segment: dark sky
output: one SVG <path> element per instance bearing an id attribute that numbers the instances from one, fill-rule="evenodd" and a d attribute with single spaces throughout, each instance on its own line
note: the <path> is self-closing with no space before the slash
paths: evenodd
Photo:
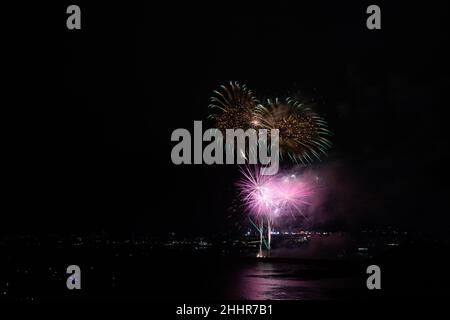
<path id="1" fill-rule="evenodd" d="M 25 154 L 32 156 L 20 174 L 24 197 L 17 201 L 14 214 L 4 217 L 1 230 L 11 235 L 18 232 L 57 233 L 104 230 L 113 233 L 143 232 L 150 234 L 169 231 L 193 230 L 198 233 L 224 231 L 238 221 L 228 213 L 234 197 L 234 183 L 238 175 L 236 166 L 174 166 L 170 159 L 172 130 L 180 127 L 192 130 L 193 120 L 206 120 L 208 100 L 212 90 L 231 80 L 244 83 L 262 97 L 300 94 L 318 102 L 317 109 L 327 118 L 334 134 L 331 156 L 316 168 L 331 180 L 330 194 L 313 226 L 329 228 L 358 228 L 363 226 L 391 224 L 404 228 L 448 229 L 450 219 L 448 213 L 448 96 L 450 81 L 448 56 L 448 4 L 380 4 L 382 12 L 382 30 L 370 31 L 365 27 L 367 3 L 354 4 L 296 1 L 296 6 L 244 7 L 230 4 L 174 7 L 82 4 L 82 31 L 64 31 L 63 78 L 60 92 L 48 92 L 60 101 L 60 111 L 25 116 L 24 123 L 30 123 L 32 129 L 23 146 Z"/>

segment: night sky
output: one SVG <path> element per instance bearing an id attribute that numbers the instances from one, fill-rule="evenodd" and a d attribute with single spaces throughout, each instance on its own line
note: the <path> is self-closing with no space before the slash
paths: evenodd
<path id="1" fill-rule="evenodd" d="M 221 85 L 230 81 L 244 83 L 261 97 L 285 96 L 289 94 L 299 94 L 316 102 L 318 110 L 327 120 L 334 133 L 334 146 L 329 157 L 316 167 L 330 180 L 331 190 L 312 227 L 344 230 L 369 226 L 392 225 L 403 228 L 449 231 L 448 143 L 448 96 L 450 84 L 448 38 L 448 5 L 380 4 L 382 14 L 382 30 L 369 31 L 365 25 L 367 3 L 353 4 L 298 1 L 295 6 L 260 7 L 244 7 L 231 4 L 165 7 L 119 5 L 97 6 L 82 4 L 82 31 L 64 31 L 61 89 L 47 90 L 47 94 L 59 101 L 59 109 L 22 115 L 26 130 L 19 144 L 24 154 L 16 183 L 22 192 L 11 214 L 4 214 L 1 229 L 4 234 L 33 233 L 107 232 L 112 234 L 181 232 L 188 230 L 198 234 L 225 232 L 236 222 L 229 209 L 235 196 L 234 183 L 238 176 L 237 166 L 173 165 L 170 158 L 172 130 L 185 127 L 193 133 L 193 120 L 206 120 L 210 94 Z"/>

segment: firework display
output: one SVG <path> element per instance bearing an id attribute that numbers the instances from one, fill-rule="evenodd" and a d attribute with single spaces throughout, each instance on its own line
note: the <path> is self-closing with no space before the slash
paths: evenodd
<path id="1" fill-rule="evenodd" d="M 254 129 L 279 130 L 279 138 L 280 156 L 284 155 L 295 164 L 307 165 L 327 155 L 327 151 L 331 146 L 330 137 L 331 133 L 325 120 L 312 110 L 312 106 L 293 98 L 268 100 L 260 102 L 248 88 L 235 82 L 231 82 L 226 86 L 221 86 L 220 91 L 214 91 L 210 106 L 214 111 L 209 117 L 215 121 L 216 128 L 221 130 L 228 129 Z M 248 213 L 251 224 L 258 230 L 260 238 L 260 248 L 258 256 L 263 257 L 262 249 L 263 243 L 269 252 L 271 245 L 271 235 L 274 221 L 284 215 L 303 215 L 303 210 L 308 204 L 308 200 L 314 192 L 312 185 L 304 177 L 300 178 L 297 172 L 280 172 L 272 176 L 261 175 L 258 167 L 244 166 L 241 170 L 242 177 L 237 183 L 240 197 Z M 245 153 L 257 150 L 240 150 L 241 153 Z"/>
<path id="2" fill-rule="evenodd" d="M 255 119 L 255 112 L 258 102 L 251 90 L 247 89 L 245 85 L 241 85 L 237 83 L 229 82 L 231 83 L 227 86 L 222 85 L 220 91 L 214 91 L 214 94 L 211 98 L 210 108 L 214 109 L 214 111 L 218 111 L 218 113 L 214 113 L 209 117 L 216 121 L 216 128 L 223 130 L 228 129 L 243 129 L 245 130 L 252 127 L 252 123 Z"/>
<path id="3" fill-rule="evenodd" d="M 261 175 L 258 167 L 251 167 L 245 166 L 241 168 L 242 177 L 236 184 L 241 198 L 245 206 L 246 211 L 250 214 L 250 220 L 254 227 L 258 230 L 260 237 L 260 249 L 258 255 L 259 257 L 263 256 L 262 251 L 262 245 L 264 244 L 268 251 L 271 247 L 271 237 L 273 222 L 279 217 L 285 215 L 289 215 L 293 216 L 298 215 L 304 216 L 303 210 L 309 203 L 309 199 L 314 193 L 314 184 L 310 182 L 307 178 L 292 171 L 284 172 L 280 172 L 276 175 L 272 176 Z M 267 231 L 267 237 L 264 239 L 264 230 L 265 226 Z M 257 220 L 257 224 L 252 220 Z"/>
<path id="4" fill-rule="evenodd" d="M 321 156 L 326 155 L 326 150 L 331 147 L 331 142 L 326 138 L 332 134 L 328 129 L 327 123 L 308 106 L 301 103 L 293 99 L 289 98 L 283 101 L 276 99 L 274 101 L 268 100 L 264 105 L 259 104 L 256 109 L 256 121 L 260 128 L 269 129 L 279 129 L 279 137 L 280 149 L 282 153 L 287 154 L 294 162 L 309 163 L 315 160 L 321 160 Z"/>
<path id="5" fill-rule="evenodd" d="M 291 214 L 290 215 L 302 214 L 302 208 L 308 204 L 308 199 L 313 193 L 313 187 L 304 179 L 300 179 L 295 173 L 289 172 L 285 173 L 280 171 L 278 174 L 273 176 L 261 175 L 257 167 L 250 168 L 247 166 L 241 169 L 242 177 L 237 183 L 240 194 L 247 209 L 253 216 L 262 217 L 275 218 L 281 215 Z"/>
<path id="6" fill-rule="evenodd" d="M 321 160 L 323 156 L 327 155 L 327 150 L 332 146 L 329 137 L 331 133 L 325 120 L 312 110 L 312 106 L 300 102 L 293 98 L 267 100 L 262 104 L 247 87 L 231 81 L 228 86 L 221 86 L 221 91 L 214 91 L 210 106 L 215 112 L 209 116 L 215 121 L 216 129 L 234 129 L 239 128 L 245 130 L 252 128 L 256 129 L 279 130 L 279 141 L 281 154 L 286 156 L 296 163 L 308 164 L 316 160 Z"/>

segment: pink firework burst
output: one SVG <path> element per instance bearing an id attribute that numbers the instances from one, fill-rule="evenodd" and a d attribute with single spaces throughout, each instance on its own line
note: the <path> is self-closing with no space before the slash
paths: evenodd
<path id="1" fill-rule="evenodd" d="M 250 167 L 246 166 L 241 168 L 242 178 L 237 182 L 237 186 L 240 192 L 240 195 L 248 211 L 255 216 L 265 217 L 272 219 L 282 215 L 291 214 L 291 215 L 302 214 L 302 209 L 309 204 L 308 199 L 313 195 L 314 191 L 311 183 L 308 182 L 306 178 L 292 172 L 280 172 L 276 175 L 272 176 L 268 176 L 260 175 L 259 167 Z"/>

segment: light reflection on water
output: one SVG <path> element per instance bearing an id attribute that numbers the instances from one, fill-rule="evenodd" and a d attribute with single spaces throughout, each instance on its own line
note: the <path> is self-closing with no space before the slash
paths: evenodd
<path id="1" fill-rule="evenodd" d="M 234 299 L 265 300 L 323 300 L 340 298 L 336 295 L 339 291 L 346 290 L 350 290 L 354 284 L 354 279 L 346 277 L 315 277 L 308 279 L 308 277 L 302 277 L 302 274 L 310 272 L 313 267 L 302 265 L 276 263 L 264 261 L 243 267 L 235 276 L 234 284 L 238 284 L 231 290 L 229 298 Z"/>

